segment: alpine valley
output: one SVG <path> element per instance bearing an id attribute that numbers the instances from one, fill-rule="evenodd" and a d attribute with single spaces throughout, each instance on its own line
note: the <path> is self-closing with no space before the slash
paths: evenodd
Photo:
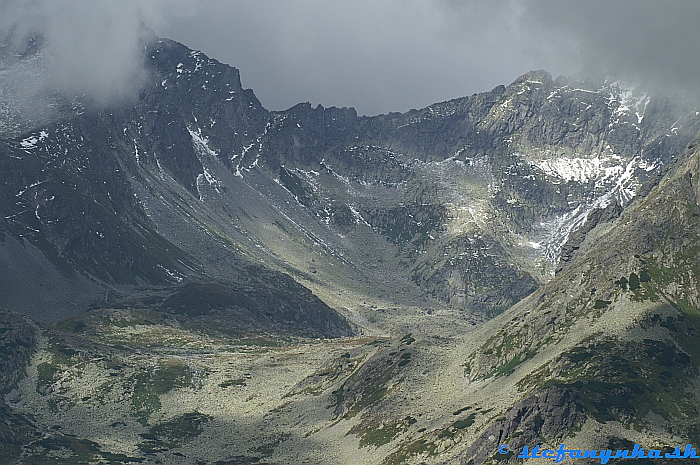
<path id="1" fill-rule="evenodd" d="M 540 444 L 542 448 L 631 449 L 634 444 L 665 451 L 700 441 L 700 161 L 700 115 L 697 100 L 607 79 L 555 79 L 543 70 L 526 73 L 510 85 L 401 114 L 358 116 L 354 109 L 299 104 L 285 111 L 266 111 L 251 90 L 241 87 L 238 70 L 170 40 L 149 36 L 142 51 L 149 78 L 135 98 L 106 104 L 47 90 L 32 106 L 22 100 L 28 86 L 52 63 L 38 36 L 22 51 L 0 46 L 0 313 L 0 462 L 23 464 L 451 464 L 516 463 L 519 449 Z"/>

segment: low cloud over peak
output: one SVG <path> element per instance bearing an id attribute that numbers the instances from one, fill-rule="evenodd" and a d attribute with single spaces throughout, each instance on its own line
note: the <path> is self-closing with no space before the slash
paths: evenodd
<path id="1" fill-rule="evenodd" d="M 237 0 L 61 0 L 0 0 L 0 27 L 5 37 L 12 30 L 14 38 L 40 33 L 53 63 L 42 78 L 45 86 L 68 93 L 86 93 L 102 103 L 135 96 L 144 75 L 140 33 L 144 23 L 160 36 L 172 38 L 240 69 L 244 86 L 252 87 L 267 109 L 283 110 L 303 100 L 327 106 L 354 106 L 360 114 L 375 114 L 419 108 L 435 102 L 489 90 L 533 69 L 545 69 L 553 74 L 606 76 L 660 86 L 668 90 L 700 90 L 700 37 L 695 30 L 700 19 L 700 2 L 689 0 L 662 2 L 654 0 L 597 0 L 566 2 L 555 0 L 399 0 L 342 2 L 338 0 L 267 0 L 260 2 Z"/>
<path id="2" fill-rule="evenodd" d="M 5 46 L 5 64 L 10 64 L 14 55 L 25 50 L 29 39 L 38 37 L 41 49 L 42 71 L 35 88 L 45 92 L 58 91 L 66 96 L 86 94 L 98 103 L 103 104 L 135 96 L 145 77 L 143 50 L 146 29 L 143 24 L 162 24 L 162 11 L 181 2 L 170 0 L 149 1 L 123 0 L 116 2 L 97 0 L 63 0 L 59 2 L 50 0 L 5 0 L 0 3 L 0 30 Z"/>

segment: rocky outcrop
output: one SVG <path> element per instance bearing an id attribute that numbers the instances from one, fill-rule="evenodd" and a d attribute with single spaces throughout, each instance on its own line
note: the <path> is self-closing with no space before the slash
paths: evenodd
<path id="1" fill-rule="evenodd" d="M 488 315 L 494 315 L 506 309 L 534 291 L 538 285 L 531 275 L 515 267 L 508 259 L 508 252 L 493 238 L 462 236 L 446 244 L 440 253 L 428 253 L 419 257 L 413 271 L 413 279 L 439 299 L 457 306 L 471 308 Z"/>
<path id="2" fill-rule="evenodd" d="M 189 283 L 177 288 L 158 307 L 163 311 L 178 315 L 183 315 L 207 325 L 207 322 L 215 321 L 224 327 L 245 329 L 252 332 L 259 332 L 307 337 L 337 337 L 353 335 L 353 331 L 346 320 L 308 290 L 288 277 L 259 268 L 249 270 L 253 279 L 244 286 L 227 283 Z M 270 282 L 276 282 L 276 289 L 271 289 Z"/>
<path id="3" fill-rule="evenodd" d="M 577 394 L 574 390 L 552 387 L 541 392 L 533 394 L 516 404 L 505 414 L 503 419 L 497 420 L 485 429 L 483 433 L 473 442 L 461 456 L 461 464 L 480 465 L 493 456 L 499 445 L 506 443 L 511 451 L 521 451 L 524 445 L 531 447 L 540 443 L 544 440 L 554 443 L 560 440 L 576 427 L 581 425 L 586 418 L 585 412 L 578 399 Z M 518 459 L 512 454 L 508 457 L 496 457 L 501 461 L 508 463 L 518 463 Z"/>
<path id="4" fill-rule="evenodd" d="M 599 224 L 611 222 L 620 216 L 623 208 L 617 203 L 612 203 L 606 207 L 599 209 L 595 209 L 589 212 L 583 225 L 569 235 L 566 243 L 562 246 L 560 258 L 559 262 L 557 266 L 556 273 L 561 272 L 568 263 L 571 262 L 577 251 L 588 233 Z"/>

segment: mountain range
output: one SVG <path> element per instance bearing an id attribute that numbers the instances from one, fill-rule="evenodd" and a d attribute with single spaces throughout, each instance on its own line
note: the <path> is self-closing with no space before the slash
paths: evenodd
<path id="1" fill-rule="evenodd" d="M 152 37 L 145 43 L 143 59 L 150 78 L 133 100 L 100 105 L 85 95 L 48 94 L 44 107 L 21 105 L 22 83 L 11 76 L 30 76 L 51 63 L 38 40 L 20 54 L 2 53 L 0 124 L 0 293 L 4 405 L 1 454 L 20 463 L 261 463 L 484 463 L 517 458 L 497 455 L 498 445 L 508 443 L 512 450 L 536 444 L 617 450 L 635 444 L 661 448 L 699 442 L 697 400 L 698 230 L 698 105 L 690 96 L 667 96 L 625 83 L 602 79 L 555 79 L 543 70 L 526 73 L 508 86 L 402 113 L 359 117 L 354 109 L 299 104 L 285 111 L 266 111 L 250 89 L 242 89 L 238 70 L 173 41 Z"/>

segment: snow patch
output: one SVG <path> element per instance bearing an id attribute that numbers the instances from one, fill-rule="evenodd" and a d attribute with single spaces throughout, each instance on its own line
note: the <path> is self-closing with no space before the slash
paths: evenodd
<path id="1" fill-rule="evenodd" d="M 641 124 L 643 120 L 645 112 L 651 98 L 647 93 L 638 91 L 638 85 L 629 84 L 618 81 L 610 84 L 609 89 L 608 106 L 612 108 L 617 105 L 611 117 L 611 125 L 615 124 L 619 124 L 622 116 L 633 114 L 637 117 L 637 124 Z"/>
<path id="2" fill-rule="evenodd" d="M 136 139 L 133 139 L 135 151 L 135 157 L 137 164 L 140 164 L 140 156 Z"/>
<path id="3" fill-rule="evenodd" d="M 354 217 L 355 217 L 356 223 L 362 223 L 370 228 L 372 228 L 372 227 L 362 216 L 359 211 L 358 211 L 351 205 L 349 205 L 349 207 Z"/>
<path id="4" fill-rule="evenodd" d="M 164 271 L 173 279 L 178 283 L 183 281 L 184 279 L 185 278 L 172 271 L 160 264 L 156 265 Z"/>
<path id="5" fill-rule="evenodd" d="M 21 141 L 20 144 L 25 150 L 31 149 L 35 148 L 39 140 L 36 136 L 32 135 L 32 136 L 26 138 Z"/>
<path id="6" fill-rule="evenodd" d="M 601 160 L 597 157 L 589 159 L 583 158 L 575 158 L 560 157 L 552 159 L 547 159 L 535 162 L 534 165 L 541 169 L 547 176 L 559 178 L 567 182 L 572 180 L 584 184 L 590 180 L 599 177 L 601 170 Z"/>
<path id="7" fill-rule="evenodd" d="M 219 189 L 220 185 L 221 187 L 222 182 L 214 177 L 205 167 L 204 170 L 203 174 L 205 178 L 208 183 L 216 192 L 220 194 L 221 193 Z"/>
<path id="8" fill-rule="evenodd" d="M 189 126 L 188 131 L 190 134 L 193 142 L 193 146 L 195 150 L 200 156 L 207 155 L 214 158 L 218 158 L 218 153 L 210 148 L 208 144 L 210 139 L 202 135 L 200 127 L 195 133 Z"/>
<path id="9" fill-rule="evenodd" d="M 199 195 L 200 201 L 204 201 L 203 193 L 201 188 L 204 187 L 205 182 L 219 194 L 221 194 L 220 188 L 222 184 L 220 180 L 214 177 L 208 169 L 204 166 L 204 172 L 198 175 L 196 181 L 196 185 Z"/>

